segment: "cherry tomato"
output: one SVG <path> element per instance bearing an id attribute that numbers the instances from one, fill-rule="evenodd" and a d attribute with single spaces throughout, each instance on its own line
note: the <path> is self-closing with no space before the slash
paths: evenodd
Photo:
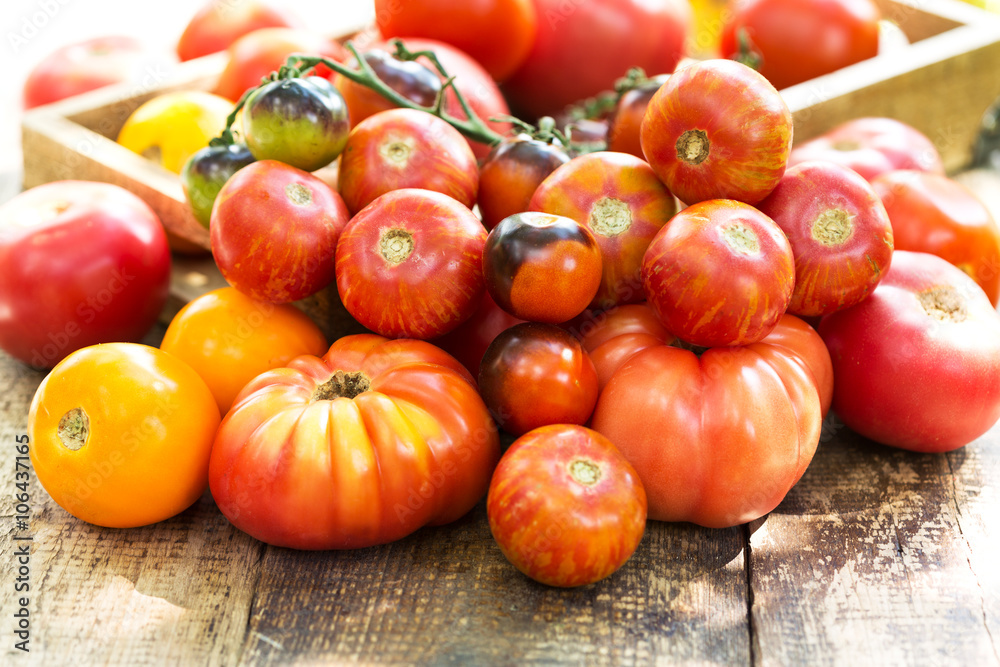
<path id="1" fill-rule="evenodd" d="M 398 540 L 425 525 L 443 525 L 462 517 L 484 497 L 500 454 L 498 433 L 469 375 L 457 361 L 429 343 L 411 340 L 392 341 L 369 334 L 341 337 L 321 359 L 303 355 L 285 367 L 262 374 L 247 385 L 220 426 L 211 455 L 210 478 L 211 492 L 223 514 L 238 528 L 269 544 L 300 549 L 336 549 L 359 548 Z"/>
<path id="2" fill-rule="evenodd" d="M 962 447 L 986 432 L 1000 419 L 1000 315 L 971 278 L 948 262 L 930 254 L 896 250 L 889 271 L 869 298 L 853 307 L 824 317 L 818 329 L 831 353 L 835 376 L 833 408 L 847 426 L 864 436 L 884 444 L 920 452 L 942 452 Z"/>
<path id="3" fill-rule="evenodd" d="M 825 133 L 795 146 L 789 156 L 788 167 L 809 160 L 823 160 L 835 162 L 852 169 L 870 181 L 880 174 L 897 169 L 914 169 L 944 175 L 941 157 L 932 141 L 918 130 L 898 120 L 880 117 L 865 117 L 846 121 Z"/>
<path id="4" fill-rule="evenodd" d="M 479 306 L 470 318 L 448 333 L 431 341 L 456 358 L 474 377 L 478 377 L 481 361 L 486 350 L 499 333 L 524 321 L 511 315 L 499 307 L 490 296 L 485 290 Z"/>
<path id="5" fill-rule="evenodd" d="M 205 381 L 215 398 L 221 414 L 225 415 L 239 391 L 252 379 L 265 371 L 284 366 L 294 358 L 305 354 L 322 355 L 328 348 L 327 341 L 318 327 L 305 313 L 291 305 L 280 305 L 254 300 L 230 286 L 205 293 L 186 304 L 172 319 L 159 348 L 189 364 Z"/>
<path id="6" fill-rule="evenodd" d="M 691 204 L 710 199 L 732 199 L 753 204 L 768 195 L 783 175 L 791 146 L 792 118 L 787 105 L 771 84 L 759 74 L 745 65 L 728 60 L 709 60 L 687 66 L 677 71 L 654 94 L 641 127 L 641 144 L 643 152 L 656 174 L 681 201 Z"/>
<path id="7" fill-rule="evenodd" d="M 198 151 L 189 158 L 182 169 L 180 175 L 182 188 L 186 199 L 196 219 L 207 229 L 209 224 L 214 203 L 222 187 L 235 172 L 256 160 L 246 146 L 241 144 L 219 146 L 209 146 Z"/>
<path id="8" fill-rule="evenodd" d="M 991 303 L 996 306 L 1000 297 L 1000 230 L 990 212 L 979 198 L 965 186 L 944 176 L 911 170 L 899 170 L 884 173 L 873 180 L 872 184 L 887 209 L 897 249 L 930 253 L 943 258 L 964 271 L 982 287 Z"/>
<path id="9" fill-rule="evenodd" d="M 616 105 L 609 123 L 608 133 L 607 150 L 626 153 L 645 159 L 640 142 L 641 125 L 650 101 L 655 93 L 667 79 L 668 75 L 663 74 L 649 79 L 622 93 Z"/>
<path id="10" fill-rule="evenodd" d="M 602 391 L 614 372 L 632 356 L 651 347 L 673 343 L 678 340 L 664 328 L 655 312 L 647 303 L 623 305 L 610 310 L 594 313 L 577 327 L 578 337 L 594 364 L 598 375 L 599 387 Z"/>
<path id="11" fill-rule="evenodd" d="M 233 42 L 244 35 L 259 29 L 275 27 L 296 28 L 301 24 L 296 18 L 285 10 L 258 0 L 209 0 L 191 18 L 180 37 L 175 48 L 181 62 L 224 50 Z"/>
<path id="12" fill-rule="evenodd" d="M 381 195 L 403 188 L 419 188 L 447 194 L 469 208 L 474 205 L 478 189 L 478 169 L 475 158 L 463 136 L 446 122 L 428 113 L 407 109 L 390 109 L 368 118 L 352 129 L 342 155 L 339 174 L 339 190 L 352 214 L 359 211 Z"/>
<path id="13" fill-rule="evenodd" d="M 481 362 L 479 377 L 480 393 L 500 427 L 512 435 L 521 435 L 537 427 L 553 424 L 585 424 L 589 419 L 598 395 L 598 380 L 593 363 L 578 341 L 570 334 L 555 325 L 527 322 L 502 331 L 488 347 Z"/>
<path id="14" fill-rule="evenodd" d="M 146 203 L 128 191 L 112 184 L 78 181 L 58 181 L 27 190 L 0 207 L 0 347 L 15 358 L 39 368 L 50 368 L 74 350 L 99 343 L 118 341 L 138 342 L 156 322 L 168 296 L 171 260 L 166 236 L 158 217 Z"/>
<path id="15" fill-rule="evenodd" d="M 347 108 L 340 94 L 327 79 L 311 76 L 274 81 L 259 88 L 248 97 L 242 110 L 244 140 L 253 155 L 257 160 L 270 159 L 280 161 L 302 170 L 311 172 L 327 165 L 340 155 L 346 144 L 350 127 Z"/>
<path id="16" fill-rule="evenodd" d="M 759 71 L 777 88 L 782 89 L 820 76 L 878 55 L 880 10 L 872 0 L 745 0 L 731 5 L 727 22 L 722 31 L 720 48 L 723 56 L 729 58 L 740 56 L 740 31 L 745 32 L 750 48 L 760 59 Z"/>
<path id="17" fill-rule="evenodd" d="M 411 101 L 426 107 L 433 106 L 443 86 L 438 75 L 421 62 L 413 61 L 403 61 L 395 58 L 386 50 L 379 48 L 372 48 L 361 54 L 365 61 L 385 84 Z M 352 127 L 369 117 L 379 112 L 394 108 L 393 103 L 373 89 L 336 74 L 333 79 L 337 88 L 341 93 L 348 108 Z M 347 66 L 358 69 L 357 59 L 352 58 L 345 62 Z"/>
<path id="18" fill-rule="evenodd" d="M 479 185 L 477 204 L 487 229 L 491 229 L 508 216 L 529 210 L 529 204 L 532 196 L 543 180 L 557 168 L 570 160 L 567 150 L 557 143 L 533 138 L 524 134 L 507 138 L 493 147 L 480 168 Z"/>
<path id="19" fill-rule="evenodd" d="M 184 362 L 155 348 L 132 343 L 110 343 L 78 349 L 58 364 L 39 385 L 28 412 L 29 453 L 37 479 L 56 502 L 69 513 L 86 522 L 106 527 L 125 528 L 147 525 L 172 517 L 196 502 L 207 488 L 210 451 L 220 417 L 214 398 L 202 379 Z"/>
<path id="20" fill-rule="evenodd" d="M 654 236 L 676 211 L 676 201 L 646 163 L 636 157 L 620 153 L 598 152 L 577 157 L 557 169 L 541 183 L 530 201 L 530 209 L 572 218 L 593 233 L 601 249 L 603 268 L 602 284 L 592 302 L 593 307 L 604 308 L 643 300 L 640 270 L 643 254 Z"/>
<path id="21" fill-rule="evenodd" d="M 299 300 L 317 292 L 333 282 L 336 270 L 332 261 L 338 241 L 350 215 L 339 195 L 323 182 L 306 172 L 274 160 L 262 160 L 243 168 L 230 178 L 220 191 L 211 215 L 210 230 L 212 254 L 223 276 L 229 284 L 256 300 L 283 303 Z"/>
<path id="22" fill-rule="evenodd" d="M 631 67 L 640 67 L 651 75 L 672 72 L 682 56 L 691 21 L 691 10 L 687 0 L 591 0 L 587 2 L 567 2 L 563 0 L 533 0 L 539 19 L 535 40 L 527 60 L 507 81 L 505 89 L 513 105 L 524 115 L 534 118 L 546 115 L 555 115 L 568 105 L 613 88 L 615 81 Z"/>
<path id="23" fill-rule="evenodd" d="M 343 305 L 356 320 L 370 330 L 389 337 L 433 338 L 447 333 L 469 318 L 478 306 L 485 288 L 482 273 L 482 255 L 487 233 L 473 213 L 459 202 L 445 195 L 427 190 L 409 188 L 392 191 L 378 198 L 356 215 L 342 235 L 336 249 L 336 281 Z"/>
<path id="24" fill-rule="evenodd" d="M 582 586 L 604 579 L 616 571 L 632 556 L 644 533 L 647 511 L 646 494 L 635 470 L 607 438 L 583 426 L 553 425 L 534 430 L 516 440 L 501 458 L 490 484 L 487 500 L 487 512 L 491 531 L 505 557 L 524 574 L 543 584 L 560 587 Z"/>
<path id="25" fill-rule="evenodd" d="M 525 212 L 505 218 L 488 235 L 483 254 L 483 269 L 487 290 L 500 307 L 520 319 L 556 324 L 567 321 L 580 314 L 593 299 L 602 281 L 601 251 L 591 231 L 569 218 L 538 212 Z"/>
<path id="26" fill-rule="evenodd" d="M 795 285 L 788 311 L 801 316 L 820 316 L 848 307 L 865 299 L 880 281 L 889 266 L 893 250 L 893 230 L 884 206 L 872 186 L 853 170 L 831 162 L 811 161 L 801 163 L 789 169 L 772 193 L 756 206 L 759 210 L 773 219 L 789 239 L 795 262 Z"/>

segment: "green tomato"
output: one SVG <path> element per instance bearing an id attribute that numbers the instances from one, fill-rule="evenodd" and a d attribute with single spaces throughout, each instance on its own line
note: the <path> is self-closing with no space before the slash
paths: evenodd
<path id="1" fill-rule="evenodd" d="M 238 145 L 209 146 L 198 151 L 186 162 L 181 172 L 181 180 L 183 191 L 195 217 L 204 227 L 208 228 L 213 205 L 221 188 L 230 177 L 240 169 L 254 162 L 254 157 L 246 146 Z"/>

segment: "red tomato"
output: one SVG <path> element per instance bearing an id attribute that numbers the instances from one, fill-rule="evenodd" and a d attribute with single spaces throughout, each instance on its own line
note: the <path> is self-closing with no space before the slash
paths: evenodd
<path id="1" fill-rule="evenodd" d="M 27 190 L 0 207 L 0 348 L 21 361 L 40 368 L 50 368 L 73 351 L 98 343 L 139 341 L 155 323 L 168 297 L 171 261 L 167 239 L 158 217 L 145 202 L 122 188 L 111 184 L 77 181 L 58 181 Z"/>
<path id="2" fill-rule="evenodd" d="M 664 328 L 657 315 L 647 303 L 624 305 L 607 311 L 595 313 L 577 328 L 577 335 L 594 364 L 598 375 L 599 387 L 602 391 L 614 372 L 631 357 L 647 348 L 674 343 L 678 340 Z"/>
<path id="3" fill-rule="evenodd" d="M 444 336 L 434 339 L 432 342 L 459 360 L 474 377 L 478 377 L 481 361 L 486 350 L 499 333 L 523 321 L 511 315 L 497 305 L 485 290 L 479 306 L 470 318 Z"/>
<path id="4" fill-rule="evenodd" d="M 745 345 L 759 341 L 771 332 L 787 309 L 793 293 L 795 268 L 792 249 L 784 233 L 771 219 L 751 206 L 731 200 L 708 200 L 681 210 L 654 238 L 642 259 L 642 277 L 644 293 L 666 329 L 686 342 L 699 346 Z"/>
<path id="5" fill-rule="evenodd" d="M 381 196 L 356 215 L 345 230 L 336 249 L 336 276 L 339 294 L 345 308 L 363 326 L 384 336 L 428 339 L 445 334 L 469 318 L 479 305 L 485 287 L 482 272 L 482 255 L 487 233 L 473 213 L 457 201 L 443 194 L 421 189 L 400 189 Z"/>
<path id="6" fill-rule="evenodd" d="M 552 424 L 585 424 L 591 415 L 598 395 L 598 381 L 595 367 L 578 340 L 565 331 L 553 325 L 527 322 L 502 331 L 488 347 L 480 365 L 479 382 L 480 393 L 500 427 L 512 435 L 521 435 L 535 428 Z"/>
<path id="7" fill-rule="evenodd" d="M 567 2 L 563 0 L 534 0 L 539 19 L 536 36 L 528 60 L 507 80 L 505 89 L 512 104 L 524 114 L 535 118 L 545 115 L 555 115 L 568 105 L 613 88 L 615 81 L 626 74 L 629 67 L 640 67 L 652 75 L 672 72 L 682 56 L 692 16 L 688 2 L 681 0 L 591 0 L 587 2 Z"/>
<path id="8" fill-rule="evenodd" d="M 656 177 L 649 165 L 636 157 L 619 153 L 599 152 L 580 156 L 558 168 L 541 183 L 530 201 L 529 209 L 572 218 L 589 229 L 594 235 L 601 249 L 603 268 L 602 284 L 592 302 L 593 307 L 604 308 L 643 300 L 640 270 L 643 254 L 654 236 L 676 211 L 676 202 L 670 193 Z"/>
<path id="9" fill-rule="evenodd" d="M 570 218 L 537 212 L 526 212 L 513 215 L 500 222 L 488 235 L 483 254 L 483 270 L 487 290 L 499 306 L 516 317 L 526 320 L 556 324 L 567 321 L 583 312 L 594 297 L 601 284 L 602 276 L 601 250 L 591 232 Z"/>
<path id="10" fill-rule="evenodd" d="M 889 271 L 869 298 L 853 307 L 824 317 L 818 328 L 831 353 L 836 381 L 832 408 L 850 429 L 886 445 L 922 452 L 942 452 L 962 447 L 986 432 L 1000 417 L 1000 316 L 972 279 L 943 259 L 924 253 L 896 251 Z"/>
<path id="11" fill-rule="evenodd" d="M 487 501 L 487 512 L 491 531 L 505 557 L 519 570 L 536 581 L 550 586 L 571 587 L 594 583 L 614 573 L 632 556 L 644 533 L 647 511 L 646 494 L 635 470 L 608 439 L 592 430 L 580 426 L 554 425 L 536 429 L 516 440 L 501 458 L 490 484 Z"/>
<path id="12" fill-rule="evenodd" d="M 893 231 L 887 214 L 876 193 L 864 178 L 850 169 L 831 162 L 814 161 L 802 163 L 788 170 L 773 192 L 756 206 L 759 210 L 773 219 L 789 239 L 795 261 L 795 285 L 788 312 L 802 316 L 824 315 L 854 305 L 867 297 L 888 269 L 893 250 Z"/>
<path id="13" fill-rule="evenodd" d="M 420 37 L 434 39 L 451 45 L 467 53 L 486 69 L 494 80 L 503 81 L 525 61 L 535 37 L 537 18 L 532 0 L 492 0 L 456 3 L 452 0 L 410 0 L 406 2 L 395 0 L 375 0 L 376 21 L 381 34 L 386 37 Z"/>
<path id="14" fill-rule="evenodd" d="M 370 117 L 354 127 L 342 152 L 339 173 L 339 191 L 351 213 L 355 214 L 381 195 L 403 188 L 419 188 L 447 194 L 469 208 L 475 204 L 478 187 L 478 168 L 475 157 L 463 136 L 446 122 L 428 113 L 409 109 L 390 109 Z"/>
<path id="15" fill-rule="evenodd" d="M 334 255 L 341 233 L 348 221 L 349 214 L 340 196 L 322 181 L 308 173 L 277 161 L 262 160 L 244 167 L 231 177 L 220 190 L 212 211 L 210 230 L 212 252 L 222 274 L 229 284 L 254 299 L 276 303 L 286 303 L 304 298 L 317 292 L 333 282 L 336 270 L 330 259 Z"/>
<path id="16" fill-rule="evenodd" d="M 754 204 L 768 195 L 783 175 L 792 142 L 792 117 L 787 105 L 771 84 L 759 74 L 745 65 L 728 60 L 709 60 L 686 66 L 672 75 L 653 96 L 641 127 L 641 144 L 643 152 L 656 174 L 681 201 L 692 204 L 709 199 L 731 199 Z"/>
<path id="17" fill-rule="evenodd" d="M 610 439 L 636 468 L 648 495 L 650 520 L 688 521 L 709 527 L 733 526 L 759 518 L 776 507 L 808 467 L 818 445 L 822 421 L 821 394 L 811 360 L 820 360 L 820 367 L 830 367 L 823 342 L 812 329 L 794 317 L 786 314 L 770 336 L 752 345 L 708 349 L 699 356 L 689 350 L 666 346 L 651 347 L 631 357 L 615 372 L 601 394 L 592 419 L 592 427 Z"/>
<path id="18" fill-rule="evenodd" d="M 163 57 L 154 53 L 138 39 L 124 36 L 107 36 L 87 40 L 59 48 L 47 56 L 30 71 L 25 81 L 23 91 L 23 107 L 27 109 L 50 103 L 101 87 L 138 78 L 144 73 L 143 68 L 152 56 Z"/>
<path id="19" fill-rule="evenodd" d="M 789 155 L 788 167 L 809 160 L 827 160 L 851 168 L 870 181 L 880 174 L 897 169 L 914 169 L 944 175 L 944 170 L 940 155 L 931 140 L 913 127 L 892 118 L 866 117 L 847 121 L 821 135 L 795 146 Z"/>
<path id="20" fill-rule="evenodd" d="M 667 74 L 657 76 L 623 93 L 619 99 L 609 122 L 607 150 L 626 153 L 645 159 L 640 143 L 641 125 L 650 101 L 655 93 L 667 79 Z"/>
<path id="21" fill-rule="evenodd" d="M 191 18 L 180 37 L 176 49 L 181 62 L 224 50 L 237 39 L 246 34 L 262 28 L 277 27 L 297 28 L 301 24 L 293 15 L 280 8 L 272 6 L 260 0 L 209 0 Z"/>
<path id="22" fill-rule="evenodd" d="M 943 258 L 964 271 L 981 286 L 995 307 L 1000 297 L 1000 229 L 987 208 L 979 198 L 965 186 L 942 175 L 909 170 L 885 172 L 871 182 L 888 212 L 897 249 L 930 253 Z"/>
<path id="23" fill-rule="evenodd" d="M 260 29 L 244 35 L 231 44 L 228 49 L 228 62 L 220 75 L 214 93 L 236 102 L 248 88 L 257 87 L 263 78 L 278 70 L 293 53 L 325 56 L 338 61 L 346 60 L 346 51 L 340 44 L 304 29 L 274 27 Z M 332 71 L 321 65 L 314 70 L 315 75 L 330 78 Z"/>
<path id="24" fill-rule="evenodd" d="M 880 11 L 872 0 L 745 0 L 732 4 L 721 37 L 720 51 L 724 57 L 735 57 L 740 54 L 739 31 L 745 31 L 751 48 L 761 59 L 759 71 L 779 89 L 803 82 L 875 56 L 878 52 Z"/>
<path id="25" fill-rule="evenodd" d="M 531 198 L 537 188 L 547 176 L 570 159 L 566 149 L 556 142 L 539 141 L 524 134 L 508 138 L 495 145 L 481 166 L 477 202 L 484 223 L 488 229 L 492 229 L 503 219 L 513 214 L 528 211 Z"/>
<path id="26" fill-rule="evenodd" d="M 395 541 L 426 525 L 443 525 L 464 516 L 483 497 L 500 454 L 498 433 L 469 375 L 455 359 L 428 343 L 410 340 L 391 341 L 378 336 L 365 334 L 342 337 L 323 357 L 301 356 L 284 368 L 263 373 L 247 385 L 220 426 L 211 455 L 209 471 L 211 493 L 224 515 L 238 528 L 271 545 L 314 550 L 358 548 Z"/>

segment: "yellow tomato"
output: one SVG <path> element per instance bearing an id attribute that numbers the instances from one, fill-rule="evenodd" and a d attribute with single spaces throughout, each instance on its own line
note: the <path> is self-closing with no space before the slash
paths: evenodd
<path id="1" fill-rule="evenodd" d="M 151 99 L 137 108 L 127 119 L 118 136 L 118 143 L 127 148 L 156 162 L 168 170 L 179 174 L 184 164 L 193 153 L 207 146 L 210 140 L 220 134 L 225 127 L 227 117 L 235 107 L 232 102 L 222 97 L 202 91 L 181 91 L 164 94 Z"/>
<path id="2" fill-rule="evenodd" d="M 304 354 L 322 356 L 328 349 L 327 341 L 320 330 L 306 314 L 291 305 L 278 305 L 254 300 L 232 287 L 226 287 L 208 293 L 192 301 L 179 311 L 170 324 L 161 344 L 161 349 L 185 361 L 201 375 L 215 396 L 220 412 L 225 414 L 244 385 L 263 372 L 286 365 L 291 359 Z"/>
<path id="3" fill-rule="evenodd" d="M 689 38 L 688 53 L 700 58 L 720 57 L 719 48 L 720 37 L 723 26 L 728 19 L 731 12 L 728 6 L 730 0 L 690 0 L 694 18 L 694 28 Z"/>
<path id="4" fill-rule="evenodd" d="M 966 2 L 973 5 L 995 13 L 1000 13 L 1000 0 L 963 0 Z"/>
<path id="5" fill-rule="evenodd" d="M 197 501 L 206 489 L 210 451 L 221 418 L 211 392 L 197 373 L 182 361 L 151 346 L 129 343 L 109 343 L 79 349 L 57 364 L 36 390 L 28 415 L 29 453 L 37 478 L 56 503 L 81 520 L 105 527 L 133 527 L 151 524 L 176 515 Z"/>

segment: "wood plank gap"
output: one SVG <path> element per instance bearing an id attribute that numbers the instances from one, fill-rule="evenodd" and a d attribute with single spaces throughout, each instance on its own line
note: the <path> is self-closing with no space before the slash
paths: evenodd
<path id="1" fill-rule="evenodd" d="M 253 581 L 251 587 L 253 592 L 248 605 L 243 644 L 237 663 L 238 664 L 248 664 L 247 655 L 250 651 L 253 630 L 254 618 L 254 609 L 258 599 L 259 593 L 259 585 L 262 578 L 263 564 L 266 554 L 267 549 L 271 548 L 266 543 L 260 542 L 257 549 L 257 558 L 251 566 L 253 573 Z"/>
<path id="2" fill-rule="evenodd" d="M 753 666 L 760 664 L 760 658 L 757 631 L 754 618 L 754 611 L 753 566 L 751 539 L 752 533 L 751 524 L 747 523 L 741 526 L 742 535 L 744 543 L 743 547 L 744 559 L 744 573 L 746 585 L 747 625 L 749 656 L 749 664 Z"/>

